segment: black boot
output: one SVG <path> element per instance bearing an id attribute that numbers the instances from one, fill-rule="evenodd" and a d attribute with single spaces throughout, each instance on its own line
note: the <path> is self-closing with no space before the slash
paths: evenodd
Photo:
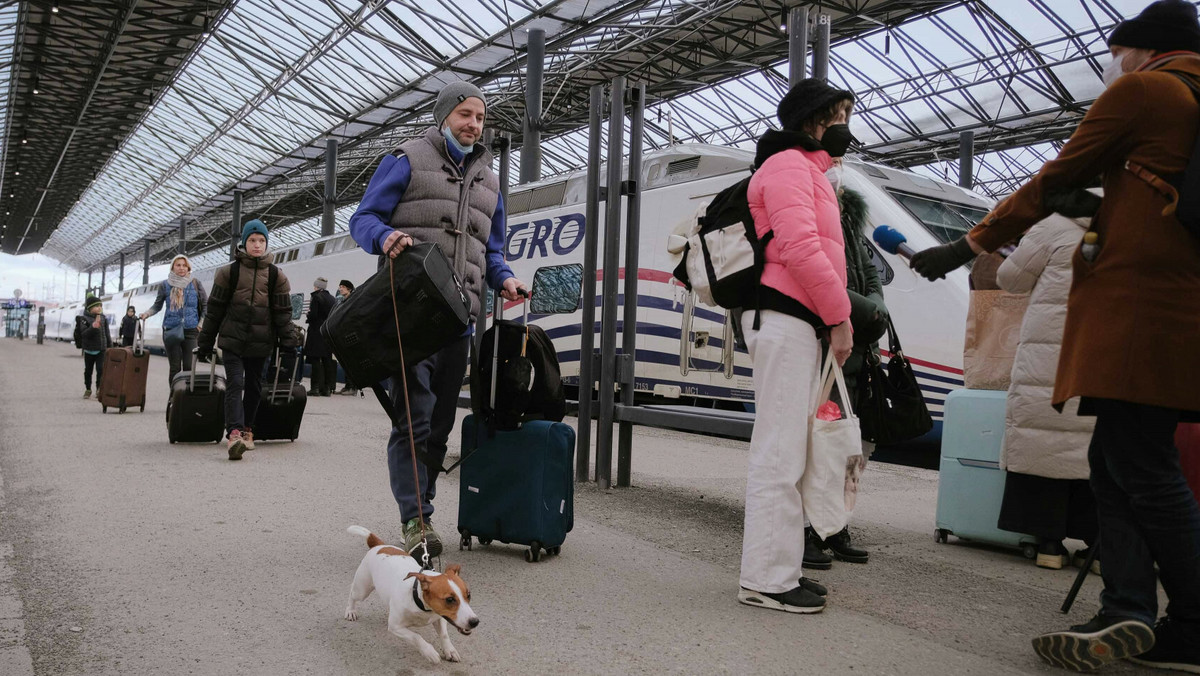
<path id="1" fill-rule="evenodd" d="M 867 563 L 869 558 L 869 553 L 864 550 L 853 547 L 851 543 L 851 539 L 847 528 L 843 528 L 842 530 L 835 534 L 824 540 L 824 545 L 832 552 L 834 557 L 839 560 L 851 563 Z"/>
<path id="2" fill-rule="evenodd" d="M 805 543 L 803 559 L 803 567 L 808 569 L 819 570 L 829 570 L 832 566 L 832 558 L 823 551 L 823 545 L 821 540 L 812 527 L 805 527 Z"/>

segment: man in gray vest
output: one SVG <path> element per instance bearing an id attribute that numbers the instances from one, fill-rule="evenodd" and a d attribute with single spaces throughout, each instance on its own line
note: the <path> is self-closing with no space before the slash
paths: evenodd
<path id="1" fill-rule="evenodd" d="M 454 82 L 441 89 L 433 110 L 434 126 L 381 160 L 349 225 L 353 239 L 369 254 L 395 256 L 415 242 L 435 242 L 453 265 L 470 300 L 473 317 L 481 311 L 484 283 L 499 291 L 506 300 L 516 301 L 525 285 L 515 277 L 503 257 L 506 223 L 498 176 L 491 169 L 492 153 L 478 143 L 482 135 L 487 104 L 483 92 L 468 82 Z M 408 370 L 407 376 L 412 435 L 418 451 L 441 466 L 456 417 L 457 401 L 468 365 L 469 335 L 465 335 Z M 402 424 L 392 430 L 388 446 L 388 462 L 392 491 L 401 512 L 406 551 L 410 551 L 421 541 L 422 519 L 430 556 L 438 556 L 443 545 L 429 523 L 437 476 L 422 463 L 417 463 L 421 489 L 418 494 L 413 478 L 401 378 L 393 378 L 389 388 Z"/>

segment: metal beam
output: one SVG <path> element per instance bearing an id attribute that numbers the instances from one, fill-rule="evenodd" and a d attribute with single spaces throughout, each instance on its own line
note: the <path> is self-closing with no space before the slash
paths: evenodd
<path id="1" fill-rule="evenodd" d="M 523 118 L 520 178 L 520 183 L 531 183 L 540 179 L 542 160 L 540 144 L 540 132 L 542 125 L 542 101 L 544 74 L 545 46 L 545 30 L 538 28 L 531 28 L 528 33 L 526 70 L 527 68 L 525 103 L 525 114 Z"/>
<path id="2" fill-rule="evenodd" d="M 229 257 L 231 261 L 235 260 L 242 227 L 241 218 L 243 192 L 240 190 L 235 190 L 233 194 L 232 219 L 231 218 L 230 233 L 231 236 Z"/>
<path id="3" fill-rule="evenodd" d="M 971 189 L 973 182 L 974 136 L 974 132 L 968 130 L 960 133 L 959 140 L 959 185 L 964 188 Z"/>
<path id="4" fill-rule="evenodd" d="M 101 84 L 105 72 L 120 42 L 120 38 L 134 13 L 139 0 L 131 0 L 122 18 L 114 25 L 107 53 L 99 65 L 88 93 L 70 130 L 44 187 L 40 192 L 40 196 L 14 253 L 18 254 L 44 203 L 75 136 L 83 124 L 91 102 Z"/>
<path id="5" fill-rule="evenodd" d="M 599 222 L 601 139 L 604 93 L 604 85 L 596 84 L 590 88 L 590 107 L 585 208 L 583 271 L 581 310 L 580 359 L 578 389 L 579 410 L 577 427 L 576 482 L 589 480 L 592 422 L 593 387 L 595 380 L 594 355 L 597 257 Z"/>
<path id="6" fill-rule="evenodd" d="M 828 81 L 831 39 L 831 19 L 829 15 L 821 13 L 817 15 L 815 44 L 813 58 L 813 77 L 823 81 Z"/>
<path id="7" fill-rule="evenodd" d="M 787 22 L 789 57 L 789 86 L 793 86 L 807 77 L 807 65 L 809 14 L 809 9 L 806 5 L 790 8 Z"/>
<path id="8" fill-rule="evenodd" d="M 607 166 L 608 175 L 606 205 L 604 262 L 602 288 L 601 353 L 599 391 L 599 418 L 597 430 L 597 481 L 603 489 L 611 488 L 614 394 L 616 379 L 616 333 L 620 255 L 621 198 L 623 141 L 625 118 L 624 110 L 625 78 L 618 75 L 612 80 L 609 111 L 608 153 Z"/>
<path id="9" fill-rule="evenodd" d="M 124 290 L 125 261 L 125 252 L 122 251 L 119 255 L 119 273 L 118 290 L 119 292 Z"/>
<path id="10" fill-rule="evenodd" d="M 388 0 L 367 0 L 354 13 L 286 68 L 271 82 L 247 101 L 202 142 L 192 147 L 164 173 L 164 177 L 172 177 L 193 163 L 196 158 L 226 136 L 235 127 L 259 110 L 261 106 L 355 31 L 387 4 Z M 161 186 L 163 180 L 159 179 L 144 189 L 76 248 L 76 252 L 70 259 L 78 259 L 84 247 L 119 220 Z"/>
<path id="11" fill-rule="evenodd" d="M 325 174 L 323 204 L 323 211 L 321 225 L 321 233 L 322 237 L 333 235 L 335 228 L 335 211 L 337 196 L 337 169 L 338 141 L 334 137 L 326 140 L 325 161 Z"/>
<path id="12" fill-rule="evenodd" d="M 143 243 L 143 273 L 142 284 L 145 285 L 149 284 L 150 251 L 150 240 L 146 239 Z"/>
<path id="13" fill-rule="evenodd" d="M 635 402 L 635 360 L 637 341 L 637 324 L 639 275 L 640 219 L 645 98 L 646 83 L 639 83 L 630 89 L 631 101 L 630 150 L 628 166 L 625 268 L 622 343 L 622 356 L 627 367 L 621 373 L 621 403 L 631 407 Z M 622 421 L 619 425 L 617 487 L 627 487 L 631 485 L 632 439 L 633 423 Z"/>

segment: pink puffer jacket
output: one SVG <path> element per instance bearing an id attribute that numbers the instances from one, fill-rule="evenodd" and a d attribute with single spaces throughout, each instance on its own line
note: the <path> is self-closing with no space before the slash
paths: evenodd
<path id="1" fill-rule="evenodd" d="M 748 201 L 759 237 L 771 230 L 775 232 L 765 251 L 766 261 L 761 283 L 795 299 L 814 312 L 829 326 L 849 320 L 851 306 L 847 293 L 845 250 L 837 198 L 825 173 L 833 164 L 826 151 L 807 151 L 797 147 L 771 155 L 753 176 L 748 188 Z"/>

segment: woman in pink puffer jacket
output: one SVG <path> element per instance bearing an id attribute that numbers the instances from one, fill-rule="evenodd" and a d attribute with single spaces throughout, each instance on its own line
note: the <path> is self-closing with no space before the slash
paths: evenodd
<path id="1" fill-rule="evenodd" d="M 820 80 L 810 79 L 798 83 L 781 101 L 778 111 L 783 131 L 768 131 L 758 143 L 754 174 L 748 189 L 749 206 L 760 238 L 771 232 L 757 310 L 747 310 L 740 319 L 752 359 L 756 397 L 756 421 L 750 449 L 739 601 L 748 605 L 798 613 L 820 612 L 825 606 L 824 588 L 801 576 L 805 544 L 804 517 L 799 486 L 806 462 L 809 419 L 817 403 L 822 336 L 827 336 L 839 366 L 848 358 L 853 343 L 839 202 L 825 173 L 832 165 L 832 157 L 843 156 L 852 139 L 847 122 L 854 99 L 850 92 L 834 89 Z"/>

